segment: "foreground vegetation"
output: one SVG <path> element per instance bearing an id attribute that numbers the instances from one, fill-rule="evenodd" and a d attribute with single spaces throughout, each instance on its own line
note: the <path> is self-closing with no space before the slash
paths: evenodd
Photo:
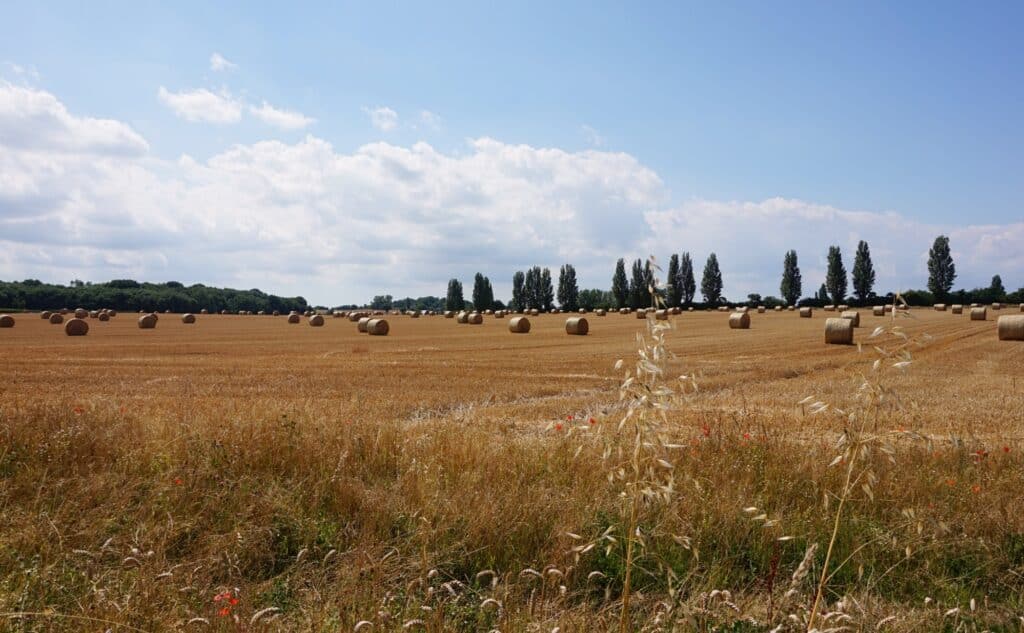
<path id="1" fill-rule="evenodd" d="M 627 569 L 632 569 L 628 630 L 769 631 L 780 625 L 803 631 L 837 526 L 822 597 L 820 628 L 845 624 L 853 630 L 1016 630 L 1024 607 L 1024 498 L 1019 494 L 1023 462 L 1011 428 L 983 438 L 928 431 L 898 373 L 876 384 L 875 396 L 902 397 L 903 410 L 865 404 L 859 391 L 875 357 L 867 355 L 830 379 L 842 379 L 843 412 L 874 411 L 865 429 L 889 438 L 858 455 L 857 473 L 871 471 L 870 488 L 844 494 L 845 461 L 836 462 L 836 442 L 850 424 L 810 401 L 783 408 L 755 406 L 714 387 L 721 377 L 708 376 L 706 390 L 678 389 L 655 437 L 670 462 L 672 491 L 641 504 L 634 565 L 626 566 L 630 513 L 622 493 L 645 476 L 617 476 L 616 447 L 632 447 L 631 426 L 619 426 L 636 393 L 618 399 L 613 388 L 535 424 L 496 423 L 474 406 L 455 406 L 414 417 L 388 415 L 383 401 L 356 409 L 310 391 L 285 398 L 235 400 L 185 387 L 173 401 L 146 402 L 136 392 L 157 389 L 157 370 L 124 383 L 130 389 L 96 398 L 64 391 L 4 391 L 0 407 L 0 599 L 6 627 L 16 630 L 385 630 L 610 630 L 618 628 Z M 837 502 L 846 506 L 836 523 Z"/>

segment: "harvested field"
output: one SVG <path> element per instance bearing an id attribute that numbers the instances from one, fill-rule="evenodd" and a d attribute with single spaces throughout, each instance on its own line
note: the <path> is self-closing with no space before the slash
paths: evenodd
<path id="1" fill-rule="evenodd" d="M 211 600 L 228 586 L 244 623 L 262 608 L 277 618 L 266 628 L 348 630 L 365 617 L 386 631 L 429 613 L 427 630 L 527 630 L 527 621 L 570 630 L 605 630 L 617 623 L 618 554 L 593 553 L 574 563 L 572 532 L 588 540 L 615 523 L 619 507 L 602 466 L 597 435 L 612 434 L 618 420 L 616 359 L 635 359 L 635 335 L 646 323 L 615 313 L 594 323 L 587 337 L 566 336 L 564 315 L 532 316 L 529 335 L 511 335 L 505 320 L 490 319 L 470 329 L 442 317 L 393 318 L 388 337 L 366 337 L 348 320 L 329 320 L 322 328 L 290 328 L 284 320 L 209 315 L 188 326 L 171 317 L 152 330 L 140 330 L 133 319 L 96 323 L 86 337 L 69 337 L 39 318 L 26 318 L 0 335 L 6 378 L 0 385 L 0 541 L 9 546 L 0 551 L 0 609 L 76 614 L 155 631 L 181 627 L 192 618 L 206 618 L 213 630 L 232 630 Z M 743 613 L 766 625 L 773 619 L 762 581 L 776 563 L 785 586 L 810 542 L 827 544 L 832 515 L 821 508 L 824 491 L 840 485 L 829 465 L 841 426 L 835 417 L 812 414 L 797 402 L 808 396 L 846 408 L 873 357 L 852 347 L 823 344 L 823 319 L 802 319 L 792 312 L 753 314 L 750 330 L 729 330 L 722 314 L 697 312 L 671 318 L 669 375 L 696 372 L 699 389 L 669 414 L 669 432 L 683 448 L 674 467 L 680 490 L 670 513 L 659 512 L 648 529 L 686 535 L 689 546 L 657 545 L 683 579 L 681 609 L 700 602 L 700 593 L 727 587 Z M 887 383 L 907 404 L 906 411 L 885 413 L 878 428 L 921 432 L 932 441 L 897 440 L 898 469 L 878 457 L 875 499 L 851 498 L 837 548 L 852 560 L 829 584 L 829 601 L 850 593 L 863 602 L 866 623 L 900 612 L 905 631 L 943 620 L 921 604 L 926 595 L 946 610 L 974 598 L 989 604 L 985 622 L 1006 622 L 1021 609 L 1024 502 L 1020 493 L 1024 436 L 1024 346 L 997 339 L 996 325 L 923 308 L 898 322 L 908 333 L 934 336 L 905 374 L 893 370 Z M 414 580 L 430 586 L 453 580 L 473 587 L 478 598 L 435 610 L 439 599 L 415 589 L 402 601 L 387 604 L 391 625 L 375 616 L 388 592 L 403 592 Z M 550 594 L 529 608 L 529 569 L 550 566 L 562 571 Z M 761 507 L 795 539 L 776 545 L 741 509 Z M 479 605 L 492 591 L 475 580 L 487 568 L 503 574 L 500 616 Z M 666 589 L 654 575 L 633 580 L 648 596 L 663 596 Z M 892 319 L 863 315 L 857 343 Z M 637 629 L 656 611 L 653 599 L 640 596 L 636 606 Z M 53 620 L 46 627 L 78 631 L 82 622 Z M 140 601 L 129 610 L 120 603 L 130 594 Z"/>

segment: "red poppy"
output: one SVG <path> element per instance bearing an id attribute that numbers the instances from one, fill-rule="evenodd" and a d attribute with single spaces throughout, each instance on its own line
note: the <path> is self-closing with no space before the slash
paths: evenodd
<path id="1" fill-rule="evenodd" d="M 596 420 L 592 417 L 590 419 L 589 417 L 589 422 L 591 425 L 595 425 L 596 424 Z"/>
<path id="2" fill-rule="evenodd" d="M 238 604 L 239 600 L 237 600 L 239 599 L 234 597 L 229 600 L 229 604 L 233 606 Z"/>
<path id="3" fill-rule="evenodd" d="M 561 423 L 557 423 L 555 426 L 555 427 L 557 431 L 561 431 L 563 429 L 563 425 Z"/>
<path id="4" fill-rule="evenodd" d="M 702 426 L 702 431 L 705 436 L 708 437 L 710 436 L 710 430 L 709 426 L 705 424 L 705 425 Z"/>
<path id="5" fill-rule="evenodd" d="M 972 492 L 976 494 L 980 492 L 982 490 L 981 489 L 980 485 L 976 485 L 972 486 Z"/>
<path id="6" fill-rule="evenodd" d="M 218 612 L 220 617 L 225 617 L 229 615 L 230 613 L 230 607 L 224 607 Z"/>
<path id="7" fill-rule="evenodd" d="M 1003 452 L 1007 454 L 1010 450 L 1009 446 L 1005 446 L 1004 444 L 1003 448 Z"/>
<path id="8" fill-rule="evenodd" d="M 73 410 L 75 414 L 81 414 L 84 412 L 84 408 L 80 406 L 76 406 Z"/>
<path id="9" fill-rule="evenodd" d="M 183 482 L 181 478 L 179 477 L 178 477 L 174 479 L 174 483 L 177 485 L 181 485 Z"/>
<path id="10" fill-rule="evenodd" d="M 956 482 L 956 480 L 954 479 L 947 479 L 946 482 L 948 486 L 955 486 Z"/>
<path id="11" fill-rule="evenodd" d="M 568 420 L 566 421 L 572 421 L 573 419 L 573 415 L 567 415 L 566 419 Z"/>
<path id="12" fill-rule="evenodd" d="M 750 440 L 751 438 L 751 437 L 750 433 L 745 433 L 744 432 L 743 437 L 746 440 Z"/>

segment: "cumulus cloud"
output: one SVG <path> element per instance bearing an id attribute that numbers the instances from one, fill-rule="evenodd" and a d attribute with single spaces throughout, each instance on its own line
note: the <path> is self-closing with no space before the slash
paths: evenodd
<path id="1" fill-rule="evenodd" d="M 160 86 L 157 97 L 179 117 L 192 122 L 207 122 L 219 124 L 237 123 L 241 118 L 243 104 L 225 91 L 220 94 L 214 93 L 205 89 L 198 89 L 175 92 L 168 91 L 165 87 Z"/>
<path id="2" fill-rule="evenodd" d="M 377 129 L 386 132 L 395 129 L 398 125 L 399 120 L 397 112 L 388 107 L 383 106 L 379 106 L 374 108 L 363 107 L 363 111 L 369 115 L 372 125 Z"/>
<path id="3" fill-rule="evenodd" d="M 250 113 L 265 123 L 284 130 L 298 130 L 307 127 L 315 122 L 314 118 L 308 117 L 299 112 L 275 108 L 264 101 L 260 107 L 249 106 Z"/>
<path id="4" fill-rule="evenodd" d="M 214 52 L 211 56 L 209 62 L 210 69 L 213 71 L 218 72 L 233 70 L 237 68 L 237 64 L 231 62 L 224 57 L 219 52 Z"/>
<path id="5" fill-rule="evenodd" d="M 553 267 L 568 261 L 578 266 L 581 287 L 609 287 L 615 259 L 691 250 L 699 267 L 709 251 L 716 250 L 722 262 L 727 297 L 776 293 L 783 251 L 795 247 L 800 253 L 807 295 L 821 282 L 828 243 L 840 243 L 849 262 L 858 238 L 870 241 L 882 291 L 893 285 L 922 287 L 927 275 L 923 262 L 932 238 L 941 231 L 950 234 L 963 286 L 985 282 L 998 271 L 1010 287 L 1024 284 L 1020 245 L 1024 240 L 1024 223 L 989 226 L 942 226 L 919 223 L 895 213 L 845 210 L 798 200 L 773 199 L 756 202 L 693 200 L 674 205 L 659 175 L 629 154 L 594 150 L 572 152 L 480 138 L 449 154 L 423 142 L 406 147 L 380 141 L 346 152 L 311 134 L 294 143 L 271 141 L 235 145 L 204 161 L 187 156 L 165 162 L 145 153 L 145 142 L 125 124 L 71 115 L 53 95 L 37 90 L 14 97 L 14 86 L 0 88 L 0 279 L 36 277 L 48 280 L 133 278 L 221 284 L 303 296 L 327 304 L 367 300 L 378 292 L 414 296 L 443 293 L 447 279 L 455 275 L 468 283 L 477 270 L 491 277 L 499 297 L 509 298 L 512 271 L 534 264 Z M 74 134 L 46 135 L 55 120 Z"/>

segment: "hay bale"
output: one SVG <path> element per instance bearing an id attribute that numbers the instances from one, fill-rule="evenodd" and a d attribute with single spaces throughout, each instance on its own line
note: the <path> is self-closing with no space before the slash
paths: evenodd
<path id="1" fill-rule="evenodd" d="M 970 312 L 970 321 L 983 321 L 987 320 L 987 308 L 983 306 L 980 307 L 972 308 Z"/>
<path id="2" fill-rule="evenodd" d="M 338 311 L 333 311 L 332 314 L 333 318 L 341 318 L 345 316 L 344 312 Z M 274 311 L 274 316 L 277 316 L 277 311 Z"/>
<path id="3" fill-rule="evenodd" d="M 196 318 L 194 314 L 188 313 L 184 313 L 181 318 L 183 324 L 192 324 L 196 323 Z"/>
<path id="4" fill-rule="evenodd" d="M 156 314 L 150 313 L 142 316 L 138 320 L 138 327 L 141 329 L 151 329 L 155 328 L 158 321 L 158 318 Z"/>
<path id="5" fill-rule="evenodd" d="M 997 322 L 998 336 L 998 340 L 1007 340 L 1024 341 L 1024 315 L 1005 315 L 999 317 Z"/>
<path id="6" fill-rule="evenodd" d="M 157 313 L 153 312 L 149 313 L 148 312 L 148 316 L 152 316 L 155 322 L 159 320 L 159 317 Z"/>
<path id="7" fill-rule="evenodd" d="M 367 325 L 371 318 L 365 316 L 358 319 L 357 328 L 358 332 L 363 333 L 367 333 Z"/>
<path id="8" fill-rule="evenodd" d="M 74 310 L 74 318 L 83 319 L 88 318 L 89 312 L 83 308 L 78 308 Z"/>
<path id="9" fill-rule="evenodd" d="M 947 308 L 946 304 L 941 303 L 937 303 L 932 307 L 936 311 L 944 312 L 948 309 Z"/>
<path id="10" fill-rule="evenodd" d="M 1019 306 L 1019 310 L 1020 312 L 1024 312 L 1024 303 L 1021 303 Z"/>
<path id="11" fill-rule="evenodd" d="M 523 316 L 518 317 L 514 317 L 509 320 L 508 326 L 510 333 L 529 333 L 531 326 L 530 322 L 527 317 Z"/>
<path id="12" fill-rule="evenodd" d="M 849 305 L 843 304 L 837 306 L 837 311 L 842 312 L 849 311 L 850 309 Z"/>
<path id="13" fill-rule="evenodd" d="M 534 308 L 529 311 L 530 316 L 534 316 L 535 317 L 539 316 L 540 312 L 538 308 Z"/>
<path id="14" fill-rule="evenodd" d="M 50 315 L 49 320 L 49 324 L 60 324 L 64 322 L 63 315 L 55 312 Z"/>
<path id="15" fill-rule="evenodd" d="M 813 312 L 812 308 L 808 306 L 800 307 L 799 313 L 800 318 L 812 318 Z"/>
<path id="16" fill-rule="evenodd" d="M 15 319 L 11 316 L 7 314 L 2 314 L 0 317 L 0 328 L 13 328 L 15 324 Z"/>
<path id="17" fill-rule="evenodd" d="M 296 314 L 290 314 L 287 318 L 287 323 L 292 324 L 296 324 L 300 323 L 301 319 L 300 315 Z"/>
<path id="18" fill-rule="evenodd" d="M 766 306 L 759 306 L 757 307 L 757 311 L 759 314 L 763 314 L 766 313 Z"/>
<path id="19" fill-rule="evenodd" d="M 449 319 L 454 318 L 455 314 L 454 311 L 448 310 L 447 310 L 443 312 L 444 318 Z"/>
<path id="20" fill-rule="evenodd" d="M 859 328 L 860 322 L 860 315 L 859 311 L 853 310 L 845 310 L 840 313 L 841 318 L 850 320 L 854 328 Z"/>
<path id="21" fill-rule="evenodd" d="M 572 317 L 566 320 L 565 329 L 567 334 L 572 335 L 587 335 L 589 331 L 589 323 L 585 317 Z"/>
<path id="22" fill-rule="evenodd" d="M 878 317 L 885 317 L 885 311 L 884 306 L 874 306 L 872 309 L 873 316 Z"/>
<path id="23" fill-rule="evenodd" d="M 854 329 L 853 322 L 850 318 L 827 318 L 825 324 L 825 344 L 836 344 L 849 345 L 853 343 L 853 337 Z"/>
<path id="24" fill-rule="evenodd" d="M 602 317 L 606 316 L 607 313 L 605 309 L 597 309 L 595 312 L 596 316 Z"/>
<path id="25" fill-rule="evenodd" d="M 893 312 L 894 306 L 891 304 L 887 304 L 884 306 L 884 310 L 886 314 L 889 314 Z"/>
<path id="26" fill-rule="evenodd" d="M 468 323 L 469 312 L 464 311 L 460 311 L 456 316 L 456 322 L 460 324 L 464 324 Z"/>
<path id="27" fill-rule="evenodd" d="M 208 309 L 204 308 L 200 310 L 200 314 L 202 315 L 206 315 L 210 313 L 209 312 Z"/>
<path id="28" fill-rule="evenodd" d="M 50 317 L 52 313 L 48 311 L 43 311 L 40 316 L 44 320 L 48 320 Z"/>
<path id="29" fill-rule="evenodd" d="M 618 310 L 619 314 L 626 315 L 630 313 L 630 312 L 629 308 L 623 307 Z"/>
<path id="30" fill-rule="evenodd" d="M 668 314 L 667 310 L 661 309 L 655 311 L 655 316 L 656 320 L 668 320 Z"/>
<path id="31" fill-rule="evenodd" d="M 749 313 L 750 309 L 748 306 L 741 306 L 737 308 L 736 308 L 735 312 L 748 313 Z"/>
<path id="32" fill-rule="evenodd" d="M 780 306 L 776 306 L 773 311 L 780 312 L 784 309 Z"/>
<path id="33" fill-rule="evenodd" d="M 635 313 L 637 319 L 642 319 L 640 320 L 646 319 L 646 310 L 642 309 L 638 309 Z"/>
<path id="34" fill-rule="evenodd" d="M 1002 308 L 1002 304 L 998 302 L 994 302 L 993 304 L 992 302 L 992 309 L 995 310 L 1001 310 Z"/>
<path id="35" fill-rule="evenodd" d="M 101 312 L 98 317 L 98 320 L 102 322 L 108 322 L 110 318 L 110 314 L 106 312 Z"/>
<path id="36" fill-rule="evenodd" d="M 322 327 L 325 322 L 324 316 L 319 314 L 315 314 L 309 318 L 308 322 L 310 326 L 315 327 Z"/>
<path id="37" fill-rule="evenodd" d="M 748 312 L 735 312 L 729 315 L 729 325 L 730 329 L 749 329 L 750 325 L 750 317 Z"/>
<path id="38" fill-rule="evenodd" d="M 688 312 L 694 312 L 695 310 L 695 308 L 691 306 L 691 307 L 688 308 Z"/>
<path id="39" fill-rule="evenodd" d="M 467 323 L 472 324 L 483 324 L 483 315 L 478 312 L 472 312 L 467 317 Z"/>
<path id="40" fill-rule="evenodd" d="M 823 310 L 827 312 L 832 312 L 836 311 L 836 306 L 831 304 L 823 306 Z"/>
<path id="41" fill-rule="evenodd" d="M 64 327 L 65 334 L 69 336 L 83 336 L 87 334 L 89 329 L 89 325 L 87 321 L 76 317 L 67 321 Z"/>
<path id="42" fill-rule="evenodd" d="M 789 311 L 794 311 L 796 310 L 796 306 L 791 305 L 786 309 Z"/>
<path id="43" fill-rule="evenodd" d="M 366 331 L 369 335 L 378 336 L 386 336 L 389 332 L 389 325 L 388 321 L 382 318 L 375 318 L 367 320 Z"/>
<path id="44" fill-rule="evenodd" d="M 88 312 L 88 317 L 93 319 L 98 318 L 99 312 L 95 310 Z"/>
<path id="45" fill-rule="evenodd" d="M 951 308 L 951 312 L 954 314 L 959 315 L 963 313 L 963 305 L 961 304 L 952 304 Z"/>
<path id="46" fill-rule="evenodd" d="M 982 307 L 980 303 L 973 303 L 969 305 L 972 308 L 977 308 Z"/>

